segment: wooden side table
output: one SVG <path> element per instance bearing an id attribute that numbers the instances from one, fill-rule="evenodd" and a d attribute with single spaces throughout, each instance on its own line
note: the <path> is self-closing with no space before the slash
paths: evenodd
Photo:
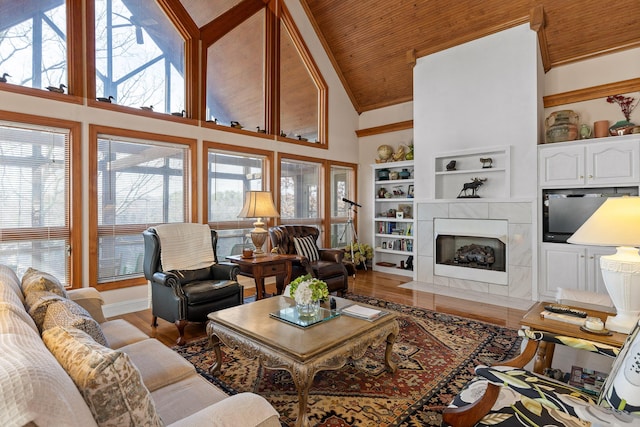
<path id="1" fill-rule="evenodd" d="M 620 348 L 628 335 L 615 332 L 610 335 L 599 335 L 580 330 L 580 326 L 560 321 L 542 317 L 541 313 L 545 310 L 546 305 L 555 304 L 548 302 L 538 302 L 526 313 L 520 322 L 522 326 L 528 327 L 533 330 L 541 331 L 589 340 L 597 343 L 604 344 Z M 542 373 L 545 368 L 551 368 L 555 346 L 555 344 L 543 341 L 539 343 L 538 351 L 534 363 L 534 372 L 538 373 Z M 610 313 L 579 308 L 586 311 L 588 315 L 601 318 L 604 322 Z"/>
<path id="2" fill-rule="evenodd" d="M 239 275 L 253 278 L 256 283 L 257 293 L 256 300 L 263 299 L 266 295 L 264 281 L 264 277 L 276 277 L 276 285 L 278 293 L 281 293 L 285 285 L 291 281 L 292 269 L 292 262 L 300 257 L 293 255 L 278 255 L 269 254 L 260 257 L 244 258 L 240 255 L 228 256 L 228 260 L 238 265 L 240 269 Z"/>

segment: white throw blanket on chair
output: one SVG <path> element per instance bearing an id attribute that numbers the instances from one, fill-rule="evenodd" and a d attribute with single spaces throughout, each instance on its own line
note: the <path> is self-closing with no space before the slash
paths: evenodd
<path id="1" fill-rule="evenodd" d="M 169 224 L 164 224 L 154 227 L 159 238 L 161 247 L 161 262 L 164 271 L 177 270 L 192 270 L 209 267 L 215 263 L 211 239 L 211 232 L 209 226 L 205 224 L 189 223 L 173 223 Z"/>

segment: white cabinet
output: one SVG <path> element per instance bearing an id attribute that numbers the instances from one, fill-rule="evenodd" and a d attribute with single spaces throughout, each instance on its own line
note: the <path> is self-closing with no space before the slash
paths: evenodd
<path id="1" fill-rule="evenodd" d="M 373 270 L 413 277 L 413 269 L 407 268 L 409 257 L 415 255 L 414 235 L 415 215 L 413 194 L 414 182 L 413 176 L 414 168 L 413 160 L 378 164 L 373 164 L 374 187 L 373 192 L 374 200 L 373 225 L 374 249 Z"/>
<path id="2" fill-rule="evenodd" d="M 543 243 L 541 249 L 541 281 L 540 296 L 548 300 L 554 300 L 558 288 L 582 290 L 607 294 L 600 269 L 600 257 L 615 253 L 615 248 L 611 247 L 582 246 L 578 245 L 553 243 Z"/>
<path id="3" fill-rule="evenodd" d="M 435 165 L 434 194 L 436 199 L 455 199 L 460 195 L 464 195 L 463 189 L 465 185 L 471 183 L 475 177 L 483 181 L 476 191 L 476 195 L 481 198 L 510 198 L 510 146 L 504 147 L 488 147 L 481 150 L 466 150 L 439 154 L 435 158 Z M 468 190 L 466 196 L 472 195 Z"/>
<path id="4" fill-rule="evenodd" d="M 640 178 L 640 140 L 628 138 L 624 141 L 595 141 L 587 143 L 563 143 L 540 147 L 539 152 L 539 183 L 541 187 L 568 186 L 577 186 L 637 184 Z"/>

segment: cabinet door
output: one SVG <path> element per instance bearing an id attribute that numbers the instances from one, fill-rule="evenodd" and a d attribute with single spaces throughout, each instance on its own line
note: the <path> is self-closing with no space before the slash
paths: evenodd
<path id="1" fill-rule="evenodd" d="M 587 184 L 611 184 L 618 185 L 621 183 L 632 183 L 637 184 L 640 176 L 638 164 L 640 154 L 639 141 L 626 141 L 624 142 L 612 142 L 588 145 L 586 149 L 587 171 Z"/>
<path id="2" fill-rule="evenodd" d="M 581 247 L 567 244 L 559 244 L 549 243 L 542 246 L 541 271 L 542 280 L 540 294 L 546 297 L 555 299 L 558 288 L 586 290 L 585 271 L 585 249 Z"/>
<path id="3" fill-rule="evenodd" d="M 612 247 L 589 247 L 587 250 L 587 278 L 588 288 L 587 290 L 603 294 L 609 294 L 604 283 L 600 267 L 600 258 L 605 255 L 610 255 L 615 253 L 616 249 Z"/>
<path id="4" fill-rule="evenodd" d="M 568 146 L 560 147 L 545 147 L 540 149 L 539 154 L 539 174 L 540 186 L 573 185 L 582 185 L 584 182 L 584 146 L 578 146 L 574 147 Z"/>

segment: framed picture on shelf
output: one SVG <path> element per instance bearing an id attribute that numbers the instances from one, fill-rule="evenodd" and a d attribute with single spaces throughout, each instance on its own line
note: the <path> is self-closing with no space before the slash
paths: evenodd
<path id="1" fill-rule="evenodd" d="M 404 212 L 400 210 L 399 210 L 397 211 L 396 212 L 396 219 L 403 219 L 404 217 Z"/>
<path id="2" fill-rule="evenodd" d="M 407 193 L 407 197 L 409 198 L 413 198 L 414 196 L 414 185 L 412 184 L 411 183 L 408 187 Z"/>
<path id="3" fill-rule="evenodd" d="M 397 212 L 403 212 L 404 216 L 402 217 L 405 219 L 409 219 L 413 218 L 412 213 L 413 206 L 410 204 L 400 204 L 399 203 Z"/>

